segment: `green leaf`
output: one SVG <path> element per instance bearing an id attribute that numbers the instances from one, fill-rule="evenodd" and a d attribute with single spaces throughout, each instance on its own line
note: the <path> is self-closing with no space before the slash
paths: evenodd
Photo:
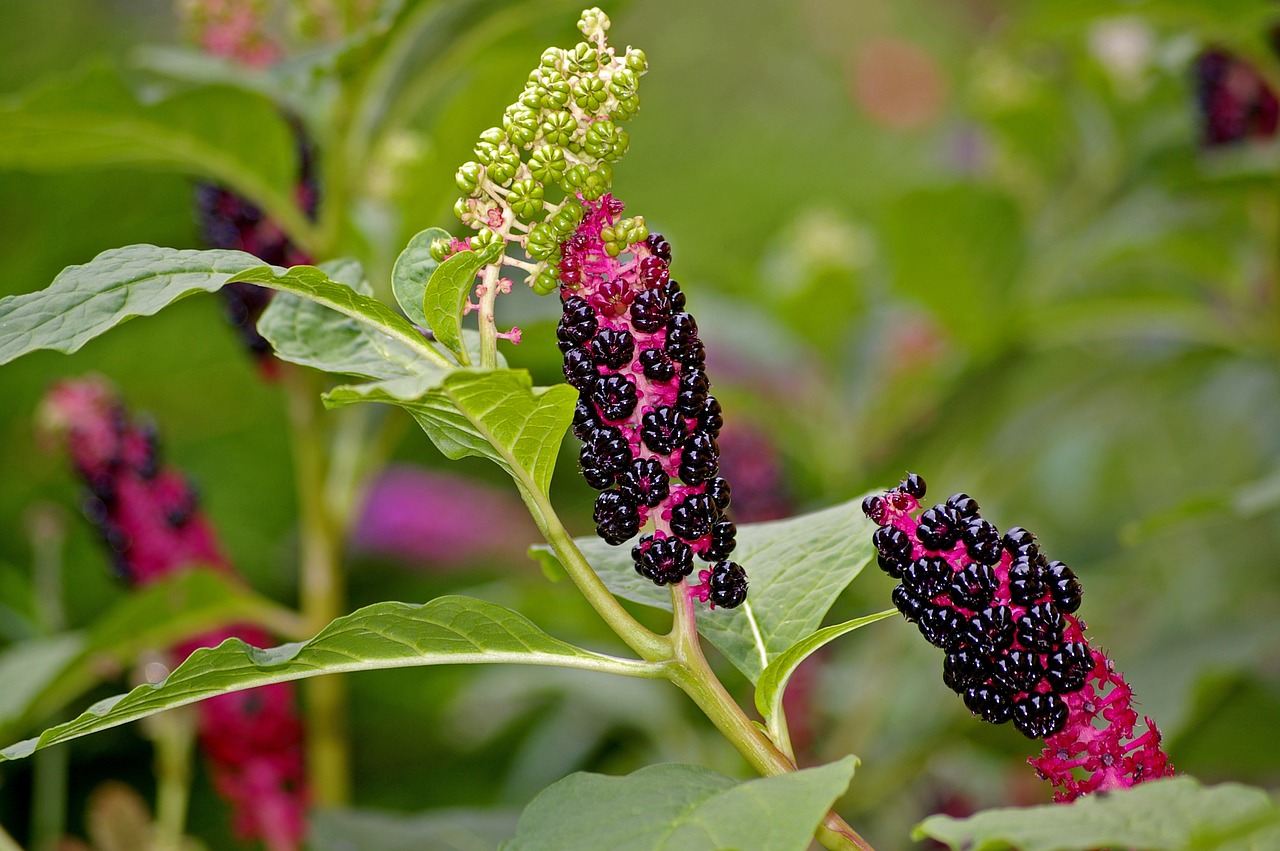
<path id="1" fill-rule="evenodd" d="M 784 652 L 774 658 L 759 677 L 755 693 L 755 703 L 758 710 L 767 721 L 778 715 L 789 678 L 804 660 L 827 643 L 856 629 L 898 614 L 897 609 L 889 609 L 877 613 L 820 629 L 794 644 Z"/>
<path id="2" fill-rule="evenodd" d="M 164 648 L 230 623 L 253 623 L 275 631 L 296 634 L 297 618 L 292 612 L 252 591 L 234 578 L 209 569 L 193 569 L 168 577 L 130 594 L 100 616 L 87 630 L 17 643 L 0 654 L 0 681 L 7 685 L 0 693 L 0 730 L 10 731 L 59 709 L 97 683 L 130 665 L 144 650 Z"/>
<path id="3" fill-rule="evenodd" d="M 378 379 L 392 379 L 440 372 L 439 367 L 421 357 L 418 351 L 364 321 L 360 321 L 310 299 L 282 291 L 273 298 L 259 320 L 258 330 L 272 345 L 275 355 L 284 360 L 328 372 Z M 372 291 L 355 261 L 337 261 L 319 267 L 331 280 L 346 284 L 362 295 L 370 296 Z"/>
<path id="4" fill-rule="evenodd" d="M 914 829 L 915 839 L 930 837 L 954 849 L 969 851 L 1000 851 L 1005 848 L 1026 851 L 1086 851 L 1097 848 L 1131 848 L 1146 851 L 1169 851 L 1225 849 L 1236 851 L 1280 847 L 1280 807 L 1262 790 L 1234 783 L 1205 787 L 1191 777 L 1178 777 L 1082 798 L 1072 804 L 987 810 L 965 819 L 933 815 Z"/>
<path id="5" fill-rule="evenodd" d="M 302 218 L 292 196 L 297 169 L 293 132 L 275 104 L 258 95 L 228 87 L 205 87 L 146 102 L 132 92 L 116 70 L 98 63 L 19 97 L 0 102 L 0 168 L 53 171 L 85 166 L 122 165 L 181 171 L 213 179 L 252 199 L 274 213 L 286 212 L 290 220 Z"/>
<path id="6" fill-rule="evenodd" d="M 40 348 L 68 353 L 75 352 L 89 341 L 130 318 L 152 315 L 176 300 L 197 292 L 218 290 L 232 275 L 263 265 L 261 260 L 247 253 L 223 250 L 195 251 L 136 245 L 102 252 L 87 264 L 70 266 L 63 270 L 45 290 L 0 299 L 0 365 Z"/>
<path id="7" fill-rule="evenodd" d="M 547 496 L 561 441 L 571 421 L 578 391 L 564 384 L 546 388 L 533 388 L 528 371 L 504 369 L 485 371 L 460 369 L 447 373 L 361 385 L 336 387 L 324 396 L 326 404 L 334 407 L 361 401 L 375 401 L 398 405 L 410 412 L 440 451 L 451 460 L 473 455 L 491 459 L 511 475 L 521 490 Z"/>
<path id="8" fill-rule="evenodd" d="M 510 810 L 444 809 L 410 815 L 370 810 L 318 810 L 311 815 L 307 848 L 311 851 L 348 851 L 361 848 L 383 851 L 492 851 L 501 841 L 514 833 L 519 813 Z"/>
<path id="9" fill-rule="evenodd" d="M 430 247 L 436 240 L 452 238 L 449 232 L 437 227 L 424 230 L 415 235 L 398 257 L 393 269 L 392 284 L 395 298 L 410 321 L 425 328 L 431 328 L 430 323 L 424 311 L 425 295 L 428 283 L 440 263 L 431 256 Z"/>
<path id="10" fill-rule="evenodd" d="M 698 616 L 699 631 L 754 683 L 769 663 L 797 642 L 814 632 L 838 596 L 869 562 L 873 552 L 871 537 L 874 527 L 861 511 L 861 497 L 830 508 L 778 521 L 739 525 L 734 559 L 747 569 L 750 585 L 747 601 L 735 610 L 717 610 Z M 611 592 L 625 599 L 670 610 L 669 589 L 657 587 L 636 574 L 628 546 L 612 547 L 593 535 L 574 540 Z M 534 558 L 555 559 L 548 548 L 539 545 L 530 551 Z"/>
<path id="11" fill-rule="evenodd" d="M 161 683 L 143 685 L 126 694 L 99 701 L 78 718 L 0 751 L 0 761 L 24 758 L 39 749 L 217 695 L 273 683 L 326 674 L 386 668 L 473 663 L 545 664 L 645 677 L 659 677 L 661 669 L 651 664 L 592 653 L 547 635 L 519 613 L 488 602 L 461 597 L 444 597 L 419 605 L 394 602 L 378 603 L 336 620 L 309 641 L 265 649 L 254 648 L 237 639 L 229 639 L 217 647 L 197 650 Z"/>
<path id="12" fill-rule="evenodd" d="M 497 241 L 480 252 L 464 250 L 450 256 L 437 266 L 426 283 L 423 304 L 424 315 L 437 340 L 454 354 L 460 364 L 469 365 L 471 360 L 462 343 L 461 332 L 462 312 L 467 302 L 477 274 L 484 266 L 494 262 L 502 255 L 503 243 Z"/>
<path id="13" fill-rule="evenodd" d="M 691 851 L 804 851 L 832 803 L 846 790 L 855 770 L 852 756 L 832 764 L 742 783 L 706 768 L 673 764 L 649 766 L 623 778 L 578 772 L 547 788 L 530 803 L 520 820 L 515 837 L 501 848 L 507 851 Z"/>

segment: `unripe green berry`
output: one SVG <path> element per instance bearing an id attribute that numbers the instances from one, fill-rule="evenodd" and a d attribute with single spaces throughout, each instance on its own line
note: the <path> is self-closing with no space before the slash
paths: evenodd
<path id="1" fill-rule="evenodd" d="M 459 198 L 455 203 L 453 210 L 456 217 L 466 225 L 472 220 L 472 215 L 467 198 Z"/>
<path id="2" fill-rule="evenodd" d="M 566 111 L 555 111 L 546 115 L 541 126 L 543 137 L 548 144 L 564 146 L 570 142 L 574 133 L 577 129 L 577 123 L 571 114 Z"/>
<path id="3" fill-rule="evenodd" d="M 584 111 L 595 112 L 607 99 L 604 83 L 597 77 L 582 77 L 577 80 L 573 93 L 574 102 Z"/>
<path id="4" fill-rule="evenodd" d="M 451 244 L 451 240 L 444 238 L 433 240 L 429 249 L 431 257 L 438 262 L 442 262 L 448 255 Z"/>
<path id="5" fill-rule="evenodd" d="M 540 295 L 547 295 L 557 290 L 559 286 L 559 279 L 557 274 L 552 268 L 545 268 L 534 277 L 531 286 L 534 292 Z"/>
<path id="6" fill-rule="evenodd" d="M 629 68 L 624 67 L 615 71 L 609 83 L 609 91 L 616 97 L 620 99 L 631 97 L 636 94 L 638 82 L 637 74 Z"/>
<path id="7" fill-rule="evenodd" d="M 508 140 L 506 134 L 501 127 L 490 127 L 481 133 L 479 137 L 479 141 L 490 143 L 496 146 Z"/>
<path id="8" fill-rule="evenodd" d="M 645 54 L 642 50 L 635 48 L 629 48 L 626 53 L 626 66 L 637 74 L 642 74 L 646 72 L 648 68 L 647 58 Z"/>
<path id="9" fill-rule="evenodd" d="M 459 168 L 455 176 L 456 183 L 460 191 L 468 195 L 475 192 L 484 176 L 484 168 L 479 163 L 469 161 Z"/>
<path id="10" fill-rule="evenodd" d="M 532 219 L 543 211 L 544 190 L 540 184 L 530 179 L 513 182 L 507 198 L 508 205 L 517 216 L 523 219 Z"/>
<path id="11" fill-rule="evenodd" d="M 583 11 L 577 25 L 580 31 L 589 38 L 596 36 L 602 37 L 612 25 L 608 15 L 597 6 Z"/>
<path id="12" fill-rule="evenodd" d="M 615 161 L 621 158 L 625 152 L 629 141 L 629 134 L 624 130 L 617 128 L 612 121 L 605 119 L 592 123 L 588 128 L 583 141 L 583 148 L 595 158 L 610 161 Z"/>
<path id="13" fill-rule="evenodd" d="M 558 250 L 559 240 L 550 226 L 545 223 L 538 223 L 531 228 L 526 239 L 526 250 L 529 255 L 536 260 L 546 260 L 554 255 Z"/>
<path id="14" fill-rule="evenodd" d="M 509 107 L 503 115 L 503 126 L 511 143 L 517 147 L 524 147 L 531 143 L 536 137 L 538 130 L 538 115 L 534 110 L 520 104 L 516 104 Z"/>
<path id="15" fill-rule="evenodd" d="M 637 114 L 639 110 L 640 102 L 638 96 L 632 95 L 632 96 L 618 99 L 610 116 L 615 121 L 621 122 L 629 119 Z"/>
<path id="16" fill-rule="evenodd" d="M 482 227 L 475 235 L 469 238 L 468 243 L 472 251 L 480 251 L 486 247 L 499 241 L 500 237 L 491 229 L 487 227 Z"/>
<path id="17" fill-rule="evenodd" d="M 579 164 L 573 166 L 567 170 L 561 183 L 561 187 L 569 196 L 584 189 L 590 174 L 590 170 L 585 164 Z"/>
<path id="18" fill-rule="evenodd" d="M 531 83 L 526 85 L 520 96 L 519 101 L 521 104 L 535 111 L 541 109 L 546 89 L 539 84 Z"/>
<path id="19" fill-rule="evenodd" d="M 562 148 L 552 145 L 547 145 L 536 149 L 530 157 L 528 165 L 531 175 L 537 180 L 543 183 L 558 183 L 562 177 L 568 165 Z"/>
<path id="20" fill-rule="evenodd" d="M 564 57 L 565 51 L 560 48 L 554 47 L 549 47 L 541 53 L 540 62 L 540 66 L 545 69 L 557 69 L 561 66 Z"/>
<path id="21" fill-rule="evenodd" d="M 488 167 L 487 172 L 490 179 L 499 185 L 506 186 L 515 176 L 519 168 L 521 161 L 518 151 L 508 145 L 503 145 L 496 151 L 493 161 Z"/>
<path id="22" fill-rule="evenodd" d="M 584 75 L 594 74 L 599 68 L 599 54 L 593 46 L 585 42 L 581 42 L 570 52 L 566 53 L 566 63 L 569 72 Z"/>

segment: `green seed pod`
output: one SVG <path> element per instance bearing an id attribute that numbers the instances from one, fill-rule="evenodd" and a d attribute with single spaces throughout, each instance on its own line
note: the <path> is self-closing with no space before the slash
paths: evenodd
<path id="1" fill-rule="evenodd" d="M 625 152 L 629 138 L 625 130 L 619 130 L 612 121 L 605 119 L 592 123 L 588 128 L 583 141 L 583 148 L 595 158 L 610 161 L 617 161 Z"/>
<path id="2" fill-rule="evenodd" d="M 607 100 L 605 85 L 598 77 L 583 77 L 578 79 L 573 92 L 574 101 L 583 111 L 594 112 Z"/>
<path id="3" fill-rule="evenodd" d="M 540 184 L 530 179 L 513 182 L 507 198 L 508 205 L 517 216 L 523 219 L 530 220 L 543 212 L 544 189 Z"/>
<path id="4" fill-rule="evenodd" d="M 580 222 L 582 214 L 580 204 L 576 210 L 562 209 L 546 222 L 552 229 L 558 241 L 562 241 L 572 234 Z"/>
<path id="5" fill-rule="evenodd" d="M 559 286 L 559 280 L 556 271 L 550 268 L 544 268 L 534 276 L 531 285 L 534 292 L 540 295 L 547 295 L 558 290 Z"/>
<path id="6" fill-rule="evenodd" d="M 639 97 L 634 95 L 626 98 L 618 98 L 611 113 L 611 117 L 614 121 L 619 122 L 627 120 L 633 117 L 638 113 L 640 104 Z"/>
<path id="7" fill-rule="evenodd" d="M 561 187 L 568 196 L 585 189 L 587 181 L 591 173 L 589 168 L 583 164 L 579 164 L 571 167 L 567 170 L 561 183 Z"/>
<path id="8" fill-rule="evenodd" d="M 490 143 L 496 146 L 508 141 L 506 134 L 501 127 L 490 127 L 481 133 L 478 141 Z"/>
<path id="9" fill-rule="evenodd" d="M 501 186 L 506 186 L 515 176 L 521 163 L 520 155 L 516 150 L 508 145 L 504 145 L 498 149 L 494 156 L 493 162 L 488 166 L 487 172 L 490 179 Z"/>
<path id="10" fill-rule="evenodd" d="M 626 66 L 637 74 L 643 74 L 647 71 L 648 67 L 647 57 L 642 50 L 634 48 L 629 48 L 626 53 Z"/>
<path id="11" fill-rule="evenodd" d="M 526 239 L 526 250 L 529 255 L 536 260 L 546 260 L 558 252 L 559 240 L 551 227 L 544 223 L 538 223 L 531 228 Z"/>
<path id="12" fill-rule="evenodd" d="M 469 224 L 473 218 L 467 198 L 459 198 L 455 203 L 453 210 L 456 217 L 465 224 Z"/>
<path id="13" fill-rule="evenodd" d="M 468 195 L 476 191 L 484 175 L 484 167 L 477 162 L 469 161 L 459 168 L 455 176 L 455 180 L 459 190 Z"/>
<path id="14" fill-rule="evenodd" d="M 431 257 L 438 262 L 442 262 L 448 255 L 451 244 L 451 240 L 444 238 L 440 238 L 432 242 L 429 249 Z"/>
<path id="15" fill-rule="evenodd" d="M 524 147 L 533 142 L 537 135 L 538 129 L 538 114 L 532 109 L 520 104 L 516 104 L 509 107 L 503 115 L 503 126 L 511 143 L 517 147 Z"/>
<path id="16" fill-rule="evenodd" d="M 632 97 L 636 95 L 638 83 L 638 76 L 633 70 L 625 67 L 616 70 L 609 82 L 609 90 L 616 98 L 621 99 Z"/>
<path id="17" fill-rule="evenodd" d="M 540 62 L 540 67 L 544 69 L 557 70 L 563 63 L 565 51 L 560 48 L 554 47 L 549 47 L 541 53 Z"/>
<path id="18" fill-rule="evenodd" d="M 567 145 L 578 128 L 577 123 L 571 114 L 566 111 L 556 111 L 546 115 L 541 126 L 543 137 L 549 144 L 562 146 Z"/>
<path id="19" fill-rule="evenodd" d="M 533 178 L 543 183 L 558 183 L 561 179 L 568 166 L 563 149 L 554 145 L 546 145 L 535 150 L 531 156 L 528 163 L 530 172 Z"/>
<path id="20" fill-rule="evenodd" d="M 477 142 L 473 149 L 473 151 L 478 161 L 483 165 L 487 166 L 491 164 L 494 160 L 498 150 L 497 144 L 484 140 Z"/>
<path id="21" fill-rule="evenodd" d="M 526 85 L 519 98 L 519 102 L 530 109 L 536 111 L 541 109 L 545 94 L 545 88 L 539 84 L 535 83 L 531 83 Z"/>
<path id="22" fill-rule="evenodd" d="M 611 22 L 607 14 L 598 7 L 593 7 L 582 11 L 577 27 L 589 38 L 593 35 L 603 36 L 611 26 Z"/>
<path id="23" fill-rule="evenodd" d="M 600 58 L 598 53 L 594 46 L 585 42 L 581 42 L 575 46 L 573 50 L 566 54 L 566 66 L 570 73 L 585 75 L 595 74 L 599 68 Z"/>
<path id="24" fill-rule="evenodd" d="M 469 238 L 468 243 L 471 250 L 478 252 L 491 245 L 500 241 L 501 238 L 491 229 L 487 227 L 482 227 L 475 235 Z"/>

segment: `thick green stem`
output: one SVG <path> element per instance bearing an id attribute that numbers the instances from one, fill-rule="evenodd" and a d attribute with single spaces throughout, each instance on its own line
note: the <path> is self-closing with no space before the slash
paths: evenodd
<path id="1" fill-rule="evenodd" d="M 328 446 L 320 419 L 319 388 L 312 373 L 290 367 L 285 369 L 283 381 L 287 391 L 300 519 L 300 608 L 311 635 L 317 633 L 345 611 L 345 589 L 341 566 L 342 539 L 340 524 L 328 512 L 325 498 Z M 346 680 L 340 677 L 309 678 L 305 684 L 308 772 L 312 794 L 319 807 L 345 805 L 350 799 L 350 759 L 348 750 Z"/>
<path id="2" fill-rule="evenodd" d="M 153 720 L 157 788 L 154 848 L 158 851 L 178 851 L 182 848 L 186 825 L 195 738 L 195 712 L 184 709 L 158 715 Z"/>
<path id="3" fill-rule="evenodd" d="M 772 742 L 759 725 L 752 721 L 729 694 L 706 661 L 696 629 L 694 606 L 682 584 L 672 587 L 672 601 L 675 614 L 671 636 L 676 664 L 670 669 L 672 681 L 688 694 L 719 730 L 762 776 L 772 776 L 797 770 L 796 764 Z M 815 836 L 830 851 L 873 850 L 871 846 L 834 812 L 830 812 Z"/>
<path id="4" fill-rule="evenodd" d="M 483 270 L 481 277 L 481 291 L 479 302 L 480 366 L 484 369 L 495 369 L 497 365 L 497 333 L 495 311 L 495 304 L 498 293 L 499 277 L 501 270 L 501 265 L 487 265 Z"/>

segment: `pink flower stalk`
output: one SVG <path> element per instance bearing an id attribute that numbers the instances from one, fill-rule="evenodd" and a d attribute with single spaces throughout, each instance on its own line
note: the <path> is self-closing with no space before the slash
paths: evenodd
<path id="1" fill-rule="evenodd" d="M 919 514 L 926 483 L 911 473 L 898 487 L 864 501 L 863 510 L 879 527 L 874 536 L 880 568 L 901 583 L 892 591 L 895 606 L 931 643 L 947 651 L 942 678 L 974 714 L 996 724 L 1011 721 L 1025 736 L 1046 740 L 1041 757 L 1030 760 L 1040 776 L 1057 786 L 1056 800 L 1067 802 L 1087 793 L 1125 787 L 1174 774 L 1154 723 L 1145 717 L 1145 731 L 1136 735 L 1132 690 L 1101 651 L 1088 645 L 1084 623 L 1074 615 L 1081 602 L 1081 586 L 1073 571 L 1060 561 L 1047 561 L 1033 535 L 1017 526 L 1003 534 L 979 515 L 978 503 L 966 494 L 957 494 Z"/>
<path id="2" fill-rule="evenodd" d="M 564 313 L 557 330 L 567 381 L 581 392 L 574 420 L 574 432 L 584 443 L 579 459 L 586 482 L 600 491 L 593 511 L 598 534 L 610 544 L 621 544 L 652 524 L 631 551 L 637 572 L 659 585 L 682 583 L 694 570 L 694 555 L 713 566 L 699 573 L 702 584 L 688 590 L 694 598 L 729 609 L 745 601 L 747 585 L 744 569 L 727 559 L 736 544 L 736 526 L 723 515 L 731 500 L 728 482 L 718 475 L 720 450 L 715 440 L 723 423 L 720 404 L 709 392 L 704 349 L 693 317 L 684 310 L 685 296 L 670 274 L 671 245 L 658 234 L 647 234 L 640 220 L 620 220 L 623 204 L 607 194 L 597 201 L 587 201 L 578 229 L 560 245 L 559 275 Z"/>
<path id="3" fill-rule="evenodd" d="M 110 547 L 117 574 L 137 587 L 191 567 L 207 567 L 234 576 L 234 570 L 219 546 L 211 525 L 199 510 L 195 493 L 181 472 L 161 463 L 155 429 L 130 418 L 125 408 L 103 380 L 87 379 L 60 383 L 50 390 L 42 407 L 42 423 L 64 441 L 78 474 L 87 484 L 84 512 Z M 199 737 L 216 790 L 233 806 L 236 832 L 243 839 L 260 839 L 273 851 L 298 848 L 305 832 L 306 789 L 302 747 L 303 729 L 291 684 L 281 683 L 213 698 L 199 703 Z M 258 648 L 272 645 L 270 638 L 257 627 L 243 623 L 200 636 L 172 649 L 177 660 L 185 659 L 195 648 L 215 646 L 233 635 Z"/>

